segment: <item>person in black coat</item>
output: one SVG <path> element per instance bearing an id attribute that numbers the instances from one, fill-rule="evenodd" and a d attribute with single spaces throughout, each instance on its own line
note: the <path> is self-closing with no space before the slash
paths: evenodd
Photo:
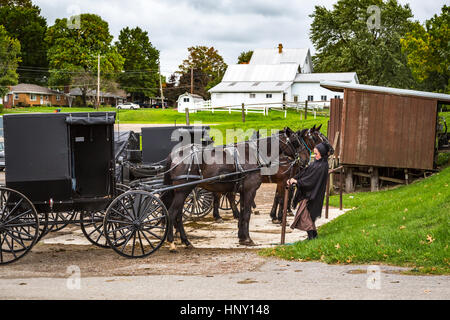
<path id="1" fill-rule="evenodd" d="M 296 228 L 305 231 L 307 231 L 309 240 L 317 238 L 317 231 L 315 225 L 315 220 L 321 215 L 328 176 L 328 154 L 330 150 L 330 146 L 324 143 L 320 143 L 314 149 L 315 161 L 296 176 L 288 181 L 288 185 L 297 184 L 297 191 L 293 200 L 293 206 L 296 207 L 298 203 L 299 205 L 293 224 L 291 226 L 292 229 Z"/>

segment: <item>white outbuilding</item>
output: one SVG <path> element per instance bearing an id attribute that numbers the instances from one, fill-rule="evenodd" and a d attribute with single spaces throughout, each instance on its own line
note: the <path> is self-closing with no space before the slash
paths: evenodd
<path id="1" fill-rule="evenodd" d="M 192 94 L 187 92 L 178 97 L 177 103 L 178 107 L 178 112 L 183 113 L 185 113 L 186 108 L 190 110 L 189 112 L 193 112 L 191 110 L 195 112 L 197 108 L 202 108 L 205 102 L 205 101 L 202 96 L 196 94 Z"/>
<path id="2" fill-rule="evenodd" d="M 287 105 L 295 105 L 309 100 L 309 106 L 322 107 L 329 104 L 330 98 L 341 97 L 340 93 L 333 92 L 320 86 L 320 81 L 335 81 L 353 84 L 359 83 L 356 72 L 330 73 L 314 73 L 312 59 L 309 49 L 286 49 L 280 44 L 278 48 L 268 49 L 255 49 L 249 64 L 230 65 L 227 69 L 221 83 L 210 89 L 212 107 L 238 107 L 243 103 L 247 106 L 255 106 L 277 108 Z"/>

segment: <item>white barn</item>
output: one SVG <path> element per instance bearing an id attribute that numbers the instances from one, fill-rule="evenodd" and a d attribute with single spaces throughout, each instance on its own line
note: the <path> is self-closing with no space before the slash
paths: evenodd
<path id="1" fill-rule="evenodd" d="M 189 109 L 189 112 L 193 112 L 190 110 L 195 110 L 199 108 L 203 107 L 205 101 L 204 100 L 200 95 L 194 94 L 193 94 L 186 92 L 178 97 L 177 103 L 178 107 L 178 112 L 183 113 L 185 113 L 186 108 Z"/>
<path id="2" fill-rule="evenodd" d="M 322 107 L 329 104 L 330 99 L 342 95 L 331 91 L 320 86 L 320 81 L 335 81 L 349 83 L 359 83 L 356 72 L 342 73 L 313 73 L 313 67 L 310 49 L 283 49 L 281 43 L 278 48 L 270 49 L 255 49 L 249 64 L 229 65 L 221 83 L 210 89 L 212 107 L 238 107 L 243 104 L 250 106 L 265 105 L 271 107 L 280 107 L 286 104 L 290 105 L 306 101 L 311 101 L 311 105 Z"/>

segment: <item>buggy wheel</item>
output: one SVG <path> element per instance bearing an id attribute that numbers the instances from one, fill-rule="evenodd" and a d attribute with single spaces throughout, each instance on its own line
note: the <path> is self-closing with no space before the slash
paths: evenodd
<path id="1" fill-rule="evenodd" d="M 104 228 L 107 241 L 113 250 L 124 257 L 131 258 L 139 258 L 148 256 L 158 250 L 164 242 L 167 236 L 168 213 L 166 208 L 159 198 L 148 192 L 140 190 L 133 190 L 125 193 L 116 198 L 110 205 L 106 211 L 104 222 Z"/>
<path id="2" fill-rule="evenodd" d="M 93 244 L 99 247 L 104 248 L 109 248 L 109 246 L 104 235 L 103 231 L 103 227 L 104 211 L 89 212 L 83 211 L 82 210 L 81 215 L 81 229 L 86 238 Z"/>
<path id="3" fill-rule="evenodd" d="M 227 211 L 232 209 L 231 205 L 227 197 L 228 193 L 224 194 L 223 194 L 220 199 L 219 206 L 220 209 L 223 210 Z M 234 197 L 236 206 L 238 207 L 240 202 L 240 194 L 238 193 L 234 193 Z"/>
<path id="4" fill-rule="evenodd" d="M 75 218 L 78 213 L 77 211 L 73 210 L 68 212 L 64 212 L 50 213 L 49 216 L 49 221 L 55 223 L 48 227 L 47 233 L 48 232 L 54 232 L 62 230 L 64 228 L 72 222 Z"/>
<path id="5" fill-rule="evenodd" d="M 81 212 L 81 229 L 86 238 L 93 244 L 102 248 L 109 248 L 109 245 L 104 235 L 103 228 L 103 223 L 105 215 L 105 211 L 103 209 L 102 211 L 92 212 Z M 115 194 L 117 196 L 125 192 L 130 189 L 127 185 L 117 184 Z"/>
<path id="6" fill-rule="evenodd" d="M 201 188 L 197 187 L 189 194 L 185 201 L 183 209 L 183 216 L 185 219 L 192 220 L 198 219 L 203 217 L 210 213 L 213 208 L 213 201 L 214 203 L 213 193 Z"/>
<path id="7" fill-rule="evenodd" d="M 34 245 L 37 242 L 39 234 L 39 219 L 35 208 L 31 201 L 22 194 L 14 190 L 2 187 L 0 187 L 0 265 L 7 264 L 16 261 L 24 256 Z"/>

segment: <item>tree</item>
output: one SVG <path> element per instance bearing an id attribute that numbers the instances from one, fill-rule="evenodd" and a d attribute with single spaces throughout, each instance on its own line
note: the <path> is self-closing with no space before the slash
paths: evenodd
<path id="1" fill-rule="evenodd" d="M 407 55 L 408 66 L 410 67 L 416 79 L 422 84 L 426 90 L 448 93 L 450 92 L 450 6 L 443 5 L 441 15 L 435 15 L 430 19 L 426 21 L 424 26 L 417 22 L 412 30 L 405 35 L 401 42 L 403 50 Z"/>
<path id="2" fill-rule="evenodd" d="M 20 61 L 20 42 L 17 40 L 10 37 L 4 27 L 0 25 L 0 97 L 4 97 L 9 91 L 8 85 L 9 86 L 17 84 L 18 79 L 18 75 L 16 72 L 16 70 Z"/>
<path id="3" fill-rule="evenodd" d="M 40 84 L 45 84 L 48 76 L 46 69 L 48 68 L 47 55 L 47 46 L 45 40 L 45 35 L 47 27 L 46 19 L 40 15 L 40 9 L 36 6 L 32 6 L 30 1 L 2 1 L 2 6 L 0 6 L 0 25 L 3 25 L 10 35 L 13 35 L 16 39 L 20 41 L 21 47 L 21 61 L 18 72 L 20 82 Z M 8 5 L 3 5 L 3 3 L 8 3 Z"/>
<path id="4" fill-rule="evenodd" d="M 248 64 L 250 61 L 253 54 L 253 51 L 244 51 L 243 53 L 242 51 L 238 58 L 238 64 Z"/>
<path id="5" fill-rule="evenodd" d="M 32 7 L 33 5 L 31 0 L 0 0 L 0 7 L 5 6 L 11 6 L 9 7 L 15 6 L 28 7 Z"/>
<path id="6" fill-rule="evenodd" d="M 406 55 L 402 53 L 400 40 L 411 28 L 414 23 L 410 20 L 413 16 L 408 4 L 402 6 L 395 0 L 338 0 L 331 11 L 321 6 L 316 6 L 312 15 L 313 21 L 310 32 L 310 38 L 316 49 L 317 53 L 313 59 L 315 72 L 357 72 L 360 82 L 368 84 L 390 86 L 404 88 L 413 88 L 417 85 L 407 64 Z"/>
<path id="7" fill-rule="evenodd" d="M 180 81 L 180 87 L 188 79 L 190 85 L 191 69 L 194 71 L 194 80 L 195 88 L 194 92 L 206 98 L 209 96 L 207 91 L 222 80 L 224 74 L 227 66 L 222 57 L 214 47 L 198 46 L 188 48 L 189 55 L 179 67 Z"/>
<path id="8" fill-rule="evenodd" d="M 79 28 L 73 28 L 68 22 L 66 18 L 56 20 L 54 25 L 47 30 L 46 40 L 49 45 L 48 55 L 51 72 L 49 82 L 51 86 L 61 88 L 67 86 L 79 87 L 82 92 L 83 103 L 86 104 L 86 95 L 88 90 L 97 89 L 97 83 L 98 57 L 100 54 L 101 83 L 102 85 L 101 90 L 106 90 L 111 87 L 112 82 L 122 70 L 124 59 L 111 44 L 113 37 L 110 33 L 108 23 L 100 18 L 98 15 L 90 14 L 82 14 L 80 17 L 80 24 Z"/>
<path id="9" fill-rule="evenodd" d="M 119 53 L 124 59 L 124 72 L 120 74 L 118 80 L 121 86 L 126 92 L 131 93 L 134 102 L 136 95 L 141 98 L 159 96 L 159 73 L 158 69 L 159 57 L 159 51 L 153 47 L 148 37 L 148 33 L 137 27 L 133 29 L 126 28 L 122 29 L 119 36 L 119 41 L 115 43 Z"/>

